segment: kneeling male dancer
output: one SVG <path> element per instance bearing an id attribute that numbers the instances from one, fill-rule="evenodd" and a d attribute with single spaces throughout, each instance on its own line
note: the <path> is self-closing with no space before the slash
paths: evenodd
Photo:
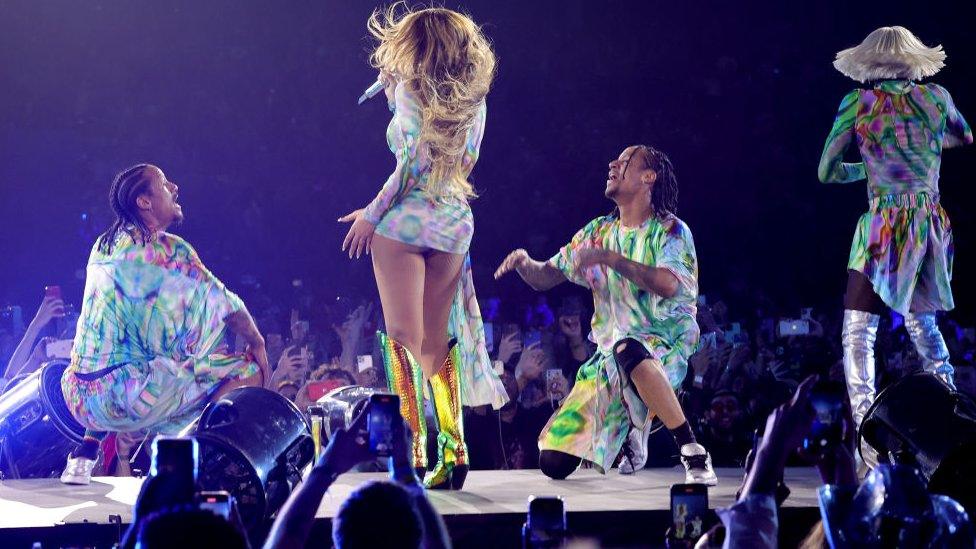
<path id="1" fill-rule="evenodd" d="M 676 215 L 677 184 L 671 163 L 665 154 L 645 145 L 629 146 L 610 165 L 605 195 L 618 206 L 612 214 L 595 219 L 578 232 L 568 244 L 546 262 L 535 261 L 522 248 L 511 252 L 494 274 L 497 278 L 514 269 L 534 290 L 543 291 L 569 280 L 593 291 L 594 312 L 590 337 L 598 346 L 596 354 L 580 367 L 575 386 L 539 436 L 541 470 L 552 479 L 565 479 L 586 459 L 602 472 L 610 468 L 632 429 L 640 434 L 653 416 L 658 416 L 675 437 L 686 472 L 686 483 L 717 484 L 708 451 L 697 442 L 674 393 L 687 372 L 687 359 L 697 346 L 699 331 L 696 320 L 697 282 L 697 261 L 691 230 Z M 639 443 L 646 446 L 646 437 L 638 435 Z"/>

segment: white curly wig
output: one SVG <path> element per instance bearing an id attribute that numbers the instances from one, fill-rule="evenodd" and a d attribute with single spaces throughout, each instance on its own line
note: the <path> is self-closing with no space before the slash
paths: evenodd
<path id="1" fill-rule="evenodd" d="M 945 66 L 946 55 L 941 45 L 928 47 L 906 28 L 900 26 L 880 27 L 868 35 L 860 45 L 837 52 L 833 66 L 845 75 L 859 82 L 865 82 L 889 79 L 902 79 L 917 80 L 934 75 Z"/>

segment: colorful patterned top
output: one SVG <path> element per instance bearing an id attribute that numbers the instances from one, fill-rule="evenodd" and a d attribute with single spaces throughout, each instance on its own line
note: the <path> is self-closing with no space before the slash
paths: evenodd
<path id="1" fill-rule="evenodd" d="M 549 262 L 562 271 L 568 280 L 592 290 L 594 303 L 590 338 L 598 347 L 598 354 L 610 355 L 614 344 L 624 338 L 633 338 L 643 343 L 653 355 L 661 360 L 673 386 L 678 387 L 685 376 L 688 358 L 695 350 L 700 335 L 696 317 L 698 267 L 693 237 L 686 224 L 673 215 L 661 220 L 651 217 L 639 227 L 625 228 L 616 216 L 608 215 L 593 220 L 577 233 Z M 587 248 L 601 248 L 618 253 L 630 260 L 670 271 L 678 278 L 678 290 L 675 296 L 666 298 L 644 290 L 606 265 L 594 266 L 581 273 L 574 270 L 576 251 Z"/>
<path id="2" fill-rule="evenodd" d="M 393 117 L 387 129 L 387 142 L 397 161 L 395 169 L 377 195 L 364 210 L 364 219 L 377 226 L 377 233 L 406 243 L 453 253 L 467 253 L 473 233 L 473 221 L 466 197 L 460 196 L 431 197 L 425 191 L 430 172 L 430 159 L 426 149 L 420 142 L 423 112 L 419 100 L 401 83 L 394 90 Z M 465 152 L 462 158 L 462 170 L 465 177 L 469 176 L 478 158 L 485 125 L 486 107 L 483 101 L 477 111 L 473 125 L 467 134 Z"/>
<path id="3" fill-rule="evenodd" d="M 482 319 L 475 292 L 469 250 L 474 231 L 473 216 L 466 197 L 448 196 L 432 198 L 425 190 L 431 171 L 431 163 L 426 147 L 421 146 L 422 106 L 414 94 L 399 82 L 394 90 L 393 117 L 387 129 L 387 142 L 397 161 L 396 167 L 374 200 L 365 208 L 364 218 L 376 226 L 376 234 L 425 249 L 432 249 L 465 256 L 449 319 L 448 334 L 459 342 L 461 358 L 462 402 L 468 406 L 491 404 L 496 410 L 507 402 L 507 394 L 499 377 L 493 370 L 486 346 Z M 469 176 L 478 158 L 486 121 L 486 107 L 483 101 L 477 110 L 473 126 L 467 131 L 465 152 L 462 158 L 462 172 L 465 177 Z"/>
<path id="4" fill-rule="evenodd" d="M 818 173 L 820 180 L 827 183 L 847 183 L 867 178 L 869 198 L 923 192 L 934 198 L 940 193 L 938 185 L 942 149 L 974 142 L 972 131 L 955 106 L 947 90 L 935 84 L 918 84 L 903 79 L 880 82 L 871 90 L 855 89 L 843 98 L 821 158 Z M 856 163 L 843 163 L 843 156 L 854 135 L 863 161 Z"/>
<path id="5" fill-rule="evenodd" d="M 146 363 L 158 358 L 166 358 L 177 362 L 192 361 L 194 372 L 201 376 L 209 365 L 209 356 L 222 343 L 225 330 L 224 317 L 245 307 L 240 298 L 230 291 L 204 266 L 196 252 L 185 240 L 173 234 L 161 233 L 155 241 L 146 245 L 138 244 L 126 232 L 120 232 L 112 252 L 105 255 L 94 246 L 88 264 L 85 290 L 68 373 L 88 374 L 123 364 Z"/>

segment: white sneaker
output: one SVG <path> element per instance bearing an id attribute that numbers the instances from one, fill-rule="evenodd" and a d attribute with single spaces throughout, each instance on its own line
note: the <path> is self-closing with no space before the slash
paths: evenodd
<path id="1" fill-rule="evenodd" d="M 621 459 L 618 469 L 618 473 L 622 475 L 631 475 L 645 467 L 648 455 L 648 440 L 652 421 L 647 421 L 643 429 L 639 429 L 632 427 L 629 432 L 623 448 L 624 455 Z"/>
<path id="2" fill-rule="evenodd" d="M 705 448 L 701 445 L 697 443 L 691 443 L 681 446 L 680 451 L 680 459 L 686 470 L 686 477 L 685 482 L 689 484 L 703 484 L 709 486 L 717 486 L 717 477 L 712 467 L 710 456 Z"/>
<path id="3" fill-rule="evenodd" d="M 80 457 L 69 457 L 65 468 L 59 480 L 64 484 L 73 485 L 89 485 L 96 462 L 96 460 Z"/>

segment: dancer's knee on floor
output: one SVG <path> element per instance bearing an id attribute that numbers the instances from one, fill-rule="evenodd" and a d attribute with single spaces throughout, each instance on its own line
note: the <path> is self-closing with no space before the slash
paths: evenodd
<path id="1" fill-rule="evenodd" d="M 542 450 L 540 453 L 539 467 L 545 475 L 556 480 L 562 480 L 566 478 L 578 468 L 582 460 L 578 457 L 563 452 L 552 450 Z"/>

